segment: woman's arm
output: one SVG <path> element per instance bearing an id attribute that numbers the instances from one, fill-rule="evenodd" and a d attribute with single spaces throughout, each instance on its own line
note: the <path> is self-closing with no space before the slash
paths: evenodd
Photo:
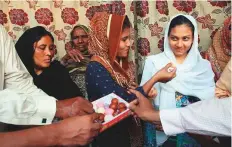
<path id="1" fill-rule="evenodd" d="M 151 60 L 148 58 L 145 63 L 144 69 L 143 76 L 141 83 L 141 84 L 146 95 L 148 95 L 149 92 L 154 85 L 158 82 L 166 83 L 167 82 L 171 80 L 171 79 L 175 77 L 176 68 L 173 67 L 171 63 L 168 64 L 153 75 L 153 74 L 150 69 L 155 67 L 153 65 Z M 171 69 L 173 70 L 170 70 Z"/>
<path id="2" fill-rule="evenodd" d="M 95 62 L 90 62 L 86 71 L 86 82 L 87 90 L 90 101 L 94 101 L 95 100 L 111 93 L 114 93 L 121 97 L 127 101 L 130 101 L 134 99 L 135 97 L 135 96 L 128 93 L 126 88 L 121 87 L 111 76 L 109 72 L 99 63 Z M 139 90 L 142 93 L 144 93 L 142 88 L 140 87 L 139 87 L 135 90 Z"/>

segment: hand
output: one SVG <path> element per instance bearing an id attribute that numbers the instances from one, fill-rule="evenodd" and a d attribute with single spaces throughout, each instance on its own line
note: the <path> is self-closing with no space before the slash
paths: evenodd
<path id="1" fill-rule="evenodd" d="M 136 89 L 138 86 L 138 84 L 134 82 L 133 82 L 130 87 L 127 88 L 132 89 Z"/>
<path id="2" fill-rule="evenodd" d="M 153 98 L 157 96 L 157 94 L 158 94 L 156 89 L 154 87 L 152 88 L 151 89 L 148 94 L 149 99 L 150 98 Z"/>
<path id="3" fill-rule="evenodd" d="M 156 75 L 158 79 L 158 82 L 165 83 L 169 81 L 175 77 L 176 75 L 176 67 L 175 67 L 170 63 L 168 63 L 168 64 L 157 72 Z M 169 69 L 173 68 L 172 69 L 172 70 Z M 168 71 L 169 70 L 171 71 Z"/>
<path id="4" fill-rule="evenodd" d="M 223 98 L 229 97 L 230 96 L 230 92 L 229 92 L 225 90 L 219 89 L 221 88 L 216 87 L 215 92 L 216 97 L 220 99 Z"/>
<path id="5" fill-rule="evenodd" d="M 156 126 L 156 130 L 160 131 L 164 131 L 162 126 L 163 125 L 159 124 L 154 125 Z"/>
<path id="6" fill-rule="evenodd" d="M 73 48 L 71 42 L 68 42 L 67 44 L 66 42 L 65 49 L 67 53 L 74 61 L 79 62 L 80 62 L 80 60 L 84 59 L 84 58 L 81 52 L 77 49 Z"/>
<path id="7" fill-rule="evenodd" d="M 134 114 L 140 118 L 145 121 L 149 121 L 158 124 L 156 123 L 160 124 L 159 112 L 155 110 L 153 106 L 150 101 L 139 92 L 135 90 L 131 89 L 130 88 L 130 92 L 136 95 L 137 99 L 131 102 L 129 106 L 129 108 Z"/>
<path id="8" fill-rule="evenodd" d="M 67 146 L 72 145 L 80 145 L 82 146 L 88 144 L 92 141 L 95 136 L 97 136 L 101 127 L 101 123 L 97 123 L 97 121 L 95 120 L 99 119 L 99 117 L 100 115 L 96 113 L 93 114 L 81 116 L 77 116 L 73 117 L 63 120 L 56 124 L 54 125 L 58 125 L 56 127 L 57 133 L 56 131 L 57 137 L 57 145 Z"/>
<path id="9" fill-rule="evenodd" d="M 73 98 L 57 101 L 57 106 L 56 117 L 60 118 L 64 118 L 62 119 L 69 117 L 79 115 L 84 115 L 94 113 L 93 105 L 87 100 L 81 97 L 76 97 L 74 98 Z"/>

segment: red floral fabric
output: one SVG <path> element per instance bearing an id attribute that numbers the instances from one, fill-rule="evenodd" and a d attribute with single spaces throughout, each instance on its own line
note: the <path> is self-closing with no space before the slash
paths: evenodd
<path id="1" fill-rule="evenodd" d="M 49 26 L 52 21 L 53 23 L 53 15 L 51 11 L 47 8 L 42 8 L 38 9 L 35 13 L 35 18 L 39 24 L 43 24 L 47 26 L 48 24 Z"/>
<path id="2" fill-rule="evenodd" d="M 148 39 L 146 38 L 139 38 L 138 41 L 138 52 L 143 56 L 147 56 L 150 52 L 150 43 Z"/>
<path id="3" fill-rule="evenodd" d="M 19 9 L 12 9 L 9 11 L 9 15 L 11 23 L 14 24 L 21 26 L 25 25 L 28 21 L 28 14 L 23 11 L 25 10 Z"/>
<path id="4" fill-rule="evenodd" d="M 178 0 L 174 0 L 173 5 L 177 10 L 187 12 L 187 13 L 192 11 L 196 6 L 196 2 L 193 0 L 189 1 L 191 0 L 180 0 L 182 1 Z"/>
<path id="5" fill-rule="evenodd" d="M 148 1 L 146 0 L 141 0 L 143 1 L 138 1 L 134 2 L 134 0 L 131 4 L 130 10 L 134 13 L 135 8 L 136 10 L 137 15 L 141 17 L 145 17 L 149 12 L 149 10 Z M 134 4 L 136 6 L 134 9 Z"/>
<path id="6" fill-rule="evenodd" d="M 6 23 L 7 23 L 7 16 L 1 9 L 0 11 L 0 24 L 2 24 L 2 25 Z"/>
<path id="7" fill-rule="evenodd" d="M 67 24 L 73 25 L 77 22 L 79 18 L 78 13 L 74 8 L 66 8 L 62 10 L 62 15 L 61 16 L 63 20 L 64 23 L 69 23 Z"/>

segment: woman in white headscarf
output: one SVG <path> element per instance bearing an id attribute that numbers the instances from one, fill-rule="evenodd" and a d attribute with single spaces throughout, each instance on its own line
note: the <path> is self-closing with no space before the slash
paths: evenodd
<path id="1" fill-rule="evenodd" d="M 214 80 L 214 74 L 208 61 L 203 59 L 200 54 L 198 48 L 198 36 L 197 25 L 195 20 L 192 16 L 180 14 L 172 18 L 170 22 L 168 23 L 165 31 L 164 46 L 164 52 L 159 54 L 150 56 L 146 59 L 142 78 L 141 85 L 142 85 L 147 81 L 158 71 L 162 68 L 168 63 L 173 63 L 177 69 L 175 78 L 169 82 L 165 83 L 158 83 L 153 86 L 158 90 L 158 94 L 154 101 L 154 105 L 161 110 L 162 109 L 169 109 L 178 107 L 182 107 L 194 101 L 207 99 L 215 97 L 214 96 L 215 85 Z M 148 124 L 145 124 L 145 142 L 145 146 L 155 146 L 154 135 L 151 130 L 152 126 Z M 166 141 L 168 137 L 164 133 L 160 131 L 156 131 L 156 140 L 157 145 L 162 145 Z M 191 144 L 191 140 L 184 138 L 184 140 L 177 142 L 177 145 L 184 144 Z M 177 141 L 180 140 L 177 134 Z"/>

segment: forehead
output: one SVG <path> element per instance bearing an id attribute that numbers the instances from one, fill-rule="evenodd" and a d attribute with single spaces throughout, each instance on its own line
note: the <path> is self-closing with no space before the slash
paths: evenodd
<path id="1" fill-rule="evenodd" d="M 129 28 L 125 28 L 122 33 L 121 35 L 122 37 L 129 36 L 131 32 L 131 29 Z"/>
<path id="2" fill-rule="evenodd" d="M 87 34 L 82 28 L 78 27 L 74 29 L 76 30 L 73 31 L 73 35 L 77 36 L 82 35 L 87 35 Z"/>
<path id="3" fill-rule="evenodd" d="M 193 33 L 191 28 L 187 25 L 185 24 L 181 24 L 183 25 L 178 25 L 171 29 L 170 34 L 170 35 L 179 36 L 185 36 L 192 35 L 192 33 Z"/>
<path id="4" fill-rule="evenodd" d="M 50 36 L 46 35 L 47 36 L 43 36 L 37 43 L 37 45 L 46 44 L 52 44 L 53 42 Z"/>

